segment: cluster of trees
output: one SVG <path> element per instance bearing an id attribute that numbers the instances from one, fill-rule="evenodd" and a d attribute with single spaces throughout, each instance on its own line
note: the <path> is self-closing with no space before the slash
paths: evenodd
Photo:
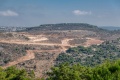
<path id="1" fill-rule="evenodd" d="M 73 65 L 66 63 L 64 63 L 58 66 L 51 68 L 51 71 L 47 73 L 48 77 L 45 79 L 35 78 L 34 72 L 33 71 L 29 72 L 27 72 L 23 69 L 18 69 L 15 67 L 10 67 L 6 69 L 4 69 L 0 68 L 0 80 L 120 80 L 120 60 L 117 60 L 113 61 L 107 61 L 101 64 L 94 67 L 91 67 L 83 66 L 79 64 L 73 64 Z"/>
<path id="2" fill-rule="evenodd" d="M 19 69 L 14 66 L 10 67 L 6 69 L 4 69 L 0 68 L 0 80 L 42 80 L 44 79 L 36 78 L 35 77 L 34 71 L 28 72 L 24 69 Z"/>
<path id="3" fill-rule="evenodd" d="M 120 60 L 116 61 L 111 62 L 107 61 L 104 63 L 94 67 L 89 67 L 81 66 L 80 64 L 76 64 L 72 65 L 65 63 L 66 64 L 62 64 L 56 67 L 52 68 L 52 71 L 48 73 L 49 77 L 48 80 L 120 80 Z"/>
<path id="4" fill-rule="evenodd" d="M 57 65 L 61 63 L 66 62 L 73 64 L 75 63 L 79 63 L 83 65 L 92 66 L 96 66 L 94 65 L 100 64 L 107 59 L 109 60 L 113 60 L 118 59 L 120 58 L 120 47 L 117 45 L 113 45 L 118 41 L 119 43 L 119 38 L 117 41 L 113 41 L 110 42 L 108 41 L 100 45 L 93 45 L 89 47 L 85 47 L 81 46 L 70 48 L 65 52 L 67 53 L 62 53 L 57 57 L 56 61 Z"/>

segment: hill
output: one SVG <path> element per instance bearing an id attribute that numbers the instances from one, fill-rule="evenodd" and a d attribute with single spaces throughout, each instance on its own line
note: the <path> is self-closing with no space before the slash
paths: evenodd
<path id="1" fill-rule="evenodd" d="M 26 31 L 45 31 L 58 30 L 91 30 L 92 31 L 99 30 L 99 31 L 103 29 L 101 29 L 96 26 L 85 23 L 62 23 L 60 24 L 46 24 L 34 27 L 26 28 Z"/>
<path id="2" fill-rule="evenodd" d="M 50 34 L 62 34 L 59 32 L 70 31 L 68 32 L 72 31 L 70 32 L 77 30 L 78 31 L 78 35 L 79 33 L 80 35 L 79 30 L 91 32 L 92 33 L 89 33 L 85 34 L 86 36 L 84 37 L 95 37 L 99 38 L 103 40 L 113 40 L 119 38 L 120 37 L 119 33 L 120 35 L 120 31 L 119 30 L 115 31 L 117 30 L 111 31 L 106 29 L 102 29 L 102 28 L 97 26 L 85 23 L 62 23 L 60 24 L 46 24 L 34 27 L 29 27 L 24 30 L 23 31 L 23 32 L 27 32 L 31 34 L 36 34 L 45 33 L 49 35 Z M 94 34 L 90 34 L 93 33 L 96 33 Z"/>
<path id="3" fill-rule="evenodd" d="M 102 27 L 98 27 L 100 28 L 112 31 L 116 30 L 120 30 L 120 27 L 112 26 L 100 26 Z"/>

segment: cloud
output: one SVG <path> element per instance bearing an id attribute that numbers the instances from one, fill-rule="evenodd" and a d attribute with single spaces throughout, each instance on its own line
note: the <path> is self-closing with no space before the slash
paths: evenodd
<path id="1" fill-rule="evenodd" d="M 78 16 L 81 15 L 91 15 L 93 13 L 91 11 L 87 12 L 87 11 L 75 10 L 74 9 L 73 14 Z"/>
<path id="2" fill-rule="evenodd" d="M 0 11 L 0 16 L 18 16 L 19 14 L 13 11 L 9 10 L 5 11 Z"/>

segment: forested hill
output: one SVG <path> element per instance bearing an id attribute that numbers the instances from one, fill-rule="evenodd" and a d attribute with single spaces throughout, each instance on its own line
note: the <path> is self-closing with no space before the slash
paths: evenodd
<path id="1" fill-rule="evenodd" d="M 106 31 L 106 30 L 99 28 L 96 26 L 85 23 L 63 23 L 59 24 L 46 24 L 34 27 L 26 28 L 26 31 L 47 31 L 51 30 L 49 31 L 54 30 L 86 30 L 99 31 L 97 30 L 102 31 L 100 30 L 105 31 Z"/>

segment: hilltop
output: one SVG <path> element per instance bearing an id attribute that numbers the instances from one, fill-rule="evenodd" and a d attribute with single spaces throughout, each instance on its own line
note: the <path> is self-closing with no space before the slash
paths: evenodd
<path id="1" fill-rule="evenodd" d="M 26 31 L 45 31 L 58 30 L 89 30 L 93 31 L 98 30 L 103 30 L 103 29 L 96 27 L 98 26 L 88 24 L 86 23 L 62 23 L 60 24 L 44 24 L 39 26 L 27 28 L 26 27 Z"/>

